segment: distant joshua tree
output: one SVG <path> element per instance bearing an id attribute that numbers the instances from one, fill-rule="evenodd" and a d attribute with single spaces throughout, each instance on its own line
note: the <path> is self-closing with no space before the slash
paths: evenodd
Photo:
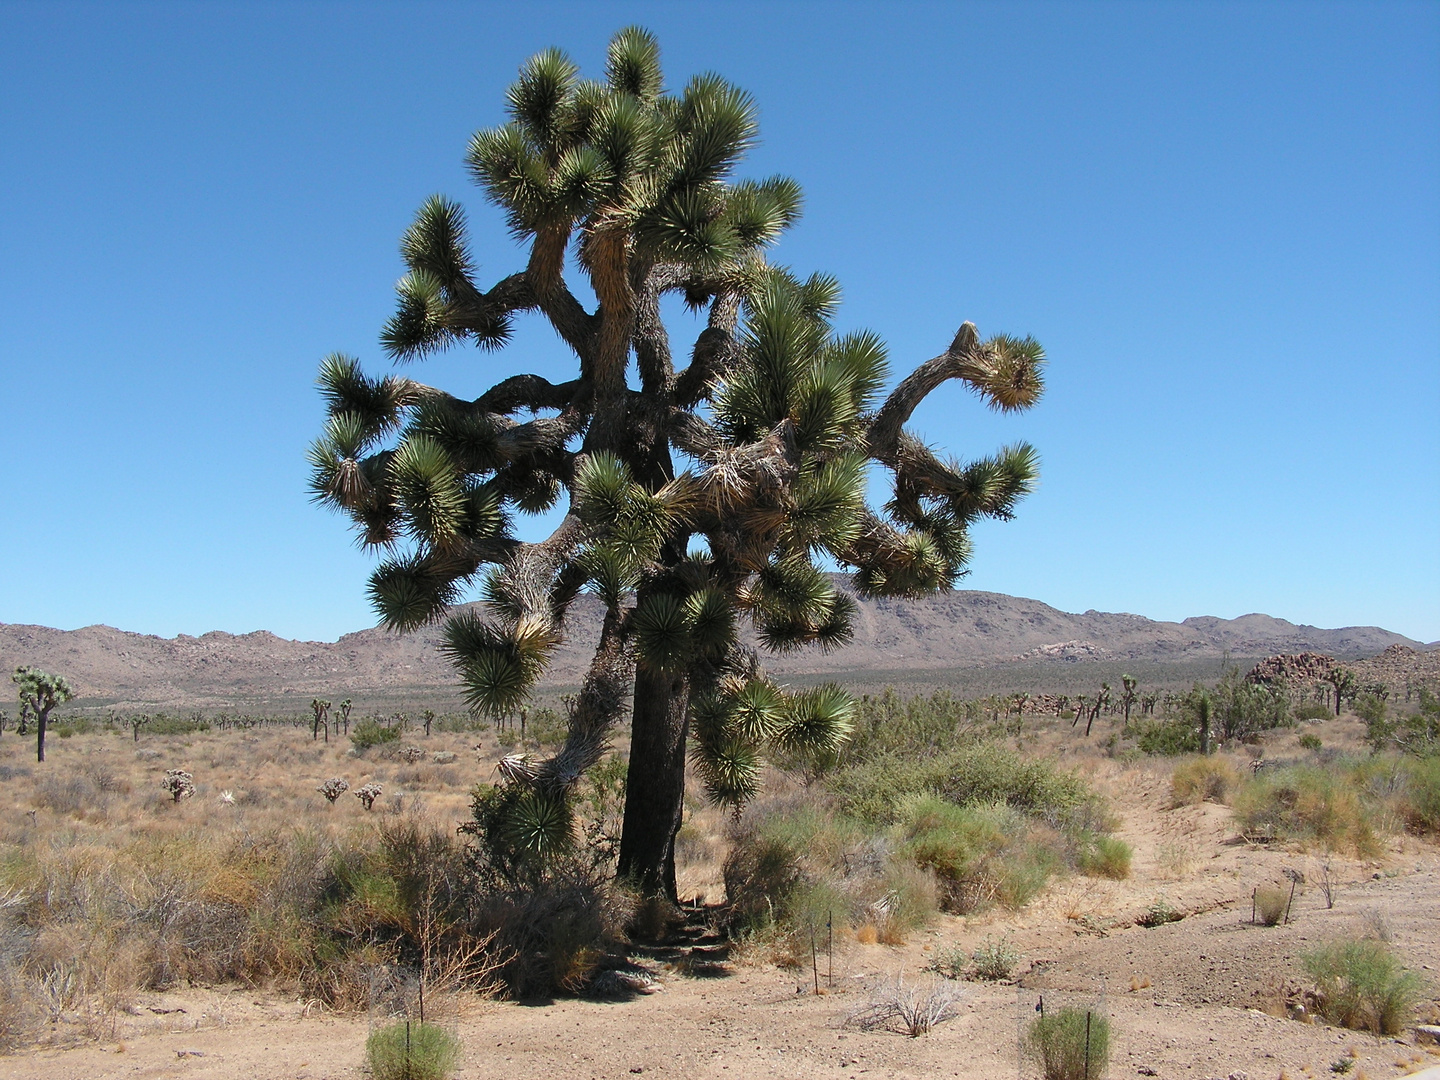
<path id="1" fill-rule="evenodd" d="M 23 727 L 27 714 L 36 720 L 37 734 L 37 761 L 43 763 L 45 759 L 45 741 L 49 716 L 54 707 L 73 698 L 73 691 L 64 678 L 52 675 L 26 665 L 16 667 L 11 679 L 17 686 L 22 719 L 22 729 L 20 734 L 25 734 Z"/>
<path id="2" fill-rule="evenodd" d="M 152 718 L 149 714 L 137 714 L 130 717 L 128 722 L 132 728 L 133 738 L 133 742 L 138 743 L 138 735 L 141 727 L 151 722 Z"/>
<path id="3" fill-rule="evenodd" d="M 370 782 L 353 792 L 367 811 L 372 810 L 374 802 L 383 794 L 383 785 L 377 782 Z"/>
<path id="4" fill-rule="evenodd" d="M 317 790 L 333 805 L 336 801 L 350 786 L 346 779 L 339 777 L 333 777 L 326 780 Z"/>
<path id="5" fill-rule="evenodd" d="M 1129 728 L 1132 708 L 1137 701 L 1139 696 L 1137 692 L 1138 680 L 1131 674 L 1121 674 L 1123 689 L 1120 702 L 1124 717 L 1125 727 Z"/>
<path id="6" fill-rule="evenodd" d="M 1338 717 L 1341 712 L 1343 701 L 1346 697 L 1353 697 L 1356 685 L 1356 678 L 1353 672 L 1336 664 L 1325 678 L 1334 687 L 1335 701 L 1335 713 Z"/>
<path id="7" fill-rule="evenodd" d="M 351 699 L 343 699 L 338 706 L 343 728 L 343 734 L 348 737 L 348 729 L 349 717 L 353 707 Z"/>
<path id="8" fill-rule="evenodd" d="M 194 796 L 196 792 L 192 774 L 179 769 L 171 769 L 166 772 L 160 784 L 163 790 L 171 795 L 174 803 L 178 804 L 182 798 L 186 798 Z"/>
<path id="9" fill-rule="evenodd" d="M 422 716 L 424 726 L 425 736 L 430 737 L 432 724 L 436 716 L 434 711 L 428 708 L 423 711 Z"/>
<path id="10" fill-rule="evenodd" d="M 318 739 L 322 726 L 325 732 L 325 742 L 329 742 L 329 735 L 328 712 L 332 704 L 327 700 L 316 698 L 310 703 L 314 716 L 314 722 L 312 730 L 312 740 Z"/>

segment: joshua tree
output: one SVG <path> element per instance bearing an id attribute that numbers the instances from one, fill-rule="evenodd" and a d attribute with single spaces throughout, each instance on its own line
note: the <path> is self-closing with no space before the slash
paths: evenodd
<path id="1" fill-rule="evenodd" d="M 329 735 L 328 712 L 331 706 L 330 701 L 316 698 L 309 704 L 315 717 L 312 729 L 312 740 L 318 739 L 321 728 L 324 727 L 325 737 L 325 742 L 329 742 Z"/>
<path id="2" fill-rule="evenodd" d="M 1324 678 L 1334 687 L 1335 703 L 1335 713 L 1337 717 L 1341 714 L 1343 700 L 1347 697 L 1353 697 L 1357 680 L 1353 672 L 1339 665 L 1334 665 Z"/>
<path id="3" fill-rule="evenodd" d="M 178 804 L 182 798 L 192 797 L 196 791 L 191 773 L 178 769 L 167 770 L 159 786 L 171 795 L 174 803 Z"/>
<path id="4" fill-rule="evenodd" d="M 128 723 L 132 728 L 132 741 L 138 744 L 138 735 L 141 727 L 151 722 L 152 718 L 149 714 L 137 714 L 129 717 Z"/>
<path id="5" fill-rule="evenodd" d="M 424 726 L 425 736 L 430 737 L 432 724 L 436 716 L 434 711 L 428 708 L 423 711 L 422 716 Z"/>
<path id="6" fill-rule="evenodd" d="M 49 715 L 55 706 L 71 700 L 74 696 L 71 688 L 63 677 L 53 676 L 27 665 L 16 668 L 12 675 L 12 681 L 17 686 L 21 715 L 21 735 L 26 734 L 25 723 L 27 716 L 35 718 L 37 734 L 37 762 L 45 762 L 45 743 Z"/>
<path id="7" fill-rule="evenodd" d="M 1135 677 L 1129 674 L 1121 674 L 1123 688 L 1120 703 L 1123 710 L 1125 728 L 1129 728 L 1131 709 L 1138 699 L 1137 689 L 1138 681 Z"/>
<path id="8" fill-rule="evenodd" d="M 840 647 L 851 637 L 856 595 L 909 597 L 951 587 L 966 570 L 969 525 L 979 517 L 1009 518 L 1036 478 L 1036 453 L 1023 443 L 967 464 L 939 458 L 904 425 L 937 386 L 957 379 L 995 410 L 1025 410 L 1041 396 L 1044 353 L 1032 338 L 982 337 L 967 321 L 946 348 L 881 397 L 889 377 L 883 342 L 871 332 L 835 333 L 839 285 L 824 274 L 803 279 L 766 261 L 766 250 L 800 216 L 801 192 L 792 179 L 734 180 L 734 168 L 758 135 L 752 99 L 716 75 L 696 76 L 677 94 L 663 92 L 657 41 L 634 27 L 611 40 L 604 81 L 584 81 L 569 58 L 553 49 L 528 60 L 507 95 L 509 122 L 475 134 L 466 153 L 470 172 L 530 250 L 525 268 L 483 289 L 459 204 L 437 195 L 423 205 L 401 243 L 408 271 L 381 342 L 396 361 L 412 361 L 465 340 L 489 350 L 508 342 L 517 313 L 540 313 L 579 362 L 576 378 L 557 384 L 535 375 L 514 374 L 471 401 L 402 377 L 367 378 L 356 360 L 335 354 L 319 370 L 330 421 L 311 452 L 314 497 L 351 515 L 363 544 L 386 553 L 368 588 L 383 625 L 403 631 L 446 618 L 442 641 L 474 709 L 498 718 L 516 712 L 548 664 L 576 593 L 589 587 L 606 607 L 594 656 L 569 713 L 569 737 L 556 756 L 511 771 L 508 834 L 533 836 L 527 851 L 561 848 L 573 833 L 569 791 L 600 757 L 629 697 L 633 737 L 618 869 L 647 893 L 675 896 L 673 840 L 681 822 L 688 742 L 712 798 L 736 808 L 755 795 L 767 747 L 821 752 L 846 738 L 853 703 L 834 685 L 786 694 L 767 679 L 757 653 L 738 643 L 739 620 L 750 618 L 766 651 Z M 665 298 L 678 296 L 705 324 L 681 363 L 661 314 Z M 547 540 L 518 541 L 510 517 L 546 510 L 564 497 L 567 512 Z M 864 501 L 871 463 L 890 472 L 894 497 L 878 512 Z M 817 559 L 854 569 L 851 591 L 837 585 Z M 571 257 L 587 288 L 573 292 L 565 274 Z M 483 606 L 450 612 L 475 587 Z"/>
<path id="9" fill-rule="evenodd" d="M 353 707 L 351 699 L 348 698 L 341 701 L 338 707 L 343 727 L 343 734 L 348 737 L 348 725 L 349 717 Z"/>

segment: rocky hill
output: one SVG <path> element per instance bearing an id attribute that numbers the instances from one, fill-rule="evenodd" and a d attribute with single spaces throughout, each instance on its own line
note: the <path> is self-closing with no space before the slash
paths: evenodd
<path id="1" fill-rule="evenodd" d="M 1392 645 L 1425 648 L 1418 642 L 1376 627 L 1315 628 L 1256 613 L 1231 620 L 1206 616 L 1178 623 L 1153 621 L 1136 615 L 1097 612 L 1065 613 L 1038 601 L 987 592 L 962 590 L 914 601 L 884 599 L 860 601 L 854 644 L 827 656 L 816 651 L 770 660 L 768 666 L 780 676 L 914 672 L 1016 666 L 1116 663 L 1179 664 L 1230 655 L 1242 658 L 1318 651 L 1345 660 L 1373 656 Z M 66 676 L 81 696 L 93 703 L 180 708 L 241 706 L 262 702 L 302 702 L 312 696 L 392 697 L 413 694 L 453 696 L 452 671 L 435 650 L 435 631 L 400 636 L 373 628 L 346 635 L 334 643 L 287 640 L 263 631 L 240 635 L 219 632 L 170 638 L 131 633 L 99 625 L 67 632 L 39 626 L 0 624 L 0 671 L 29 663 Z M 576 601 L 570 638 L 559 651 L 546 680 L 553 686 L 575 685 L 586 665 L 598 631 L 600 604 L 588 596 Z"/>

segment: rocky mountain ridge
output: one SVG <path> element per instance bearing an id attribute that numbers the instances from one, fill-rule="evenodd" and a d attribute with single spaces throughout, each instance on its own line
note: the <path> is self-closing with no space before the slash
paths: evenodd
<path id="1" fill-rule="evenodd" d="M 1282 653 L 1320 652 L 1343 659 L 1370 657 L 1395 644 L 1424 649 L 1423 644 L 1377 627 L 1315 628 L 1257 613 L 1229 620 L 1207 616 L 1167 623 L 1125 613 L 1067 613 L 1035 600 L 981 591 L 959 590 L 917 600 L 860 600 L 852 645 L 827 655 L 813 649 L 794 656 L 767 658 L 767 666 L 779 676 L 842 675 L 874 671 L 959 669 L 1023 663 L 1061 664 L 1100 661 L 1165 663 L 1231 656 L 1259 657 Z M 256 700 L 282 700 L 454 690 L 452 670 L 436 649 L 435 629 L 399 636 L 374 627 L 349 634 L 332 643 L 288 640 L 264 631 L 238 635 L 221 632 L 163 638 L 97 625 L 69 631 L 19 624 L 0 624 L 0 671 L 29 663 L 66 676 L 82 698 L 131 706 L 218 707 Z M 558 651 L 545 681 L 554 686 L 575 685 L 586 667 L 597 636 L 601 610 L 598 600 L 582 595 L 572 609 L 570 635 Z"/>

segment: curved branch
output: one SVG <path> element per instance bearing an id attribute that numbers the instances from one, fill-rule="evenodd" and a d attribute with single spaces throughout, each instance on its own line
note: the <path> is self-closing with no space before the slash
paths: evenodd
<path id="1" fill-rule="evenodd" d="M 694 347 L 690 365 L 674 379 L 673 404 L 683 408 L 693 407 L 707 396 L 713 383 L 731 367 L 740 350 L 734 333 L 738 322 L 741 297 L 734 289 L 717 293 L 712 302 L 707 327 L 699 336 Z"/>
<path id="2" fill-rule="evenodd" d="M 523 409 L 536 410 L 548 408 L 562 410 L 568 408 L 579 397 L 584 386 L 583 380 L 577 379 L 555 385 L 539 375 L 523 374 L 507 378 L 484 393 L 472 403 L 476 411 L 507 414 Z"/>
<path id="3" fill-rule="evenodd" d="M 946 352 L 924 363 L 898 385 L 871 421 L 865 436 L 873 455 L 886 464 L 893 465 L 898 454 L 903 426 L 926 396 L 944 382 L 954 378 L 971 379 L 979 377 L 982 373 L 978 362 L 978 336 L 974 323 L 964 322 Z"/>

